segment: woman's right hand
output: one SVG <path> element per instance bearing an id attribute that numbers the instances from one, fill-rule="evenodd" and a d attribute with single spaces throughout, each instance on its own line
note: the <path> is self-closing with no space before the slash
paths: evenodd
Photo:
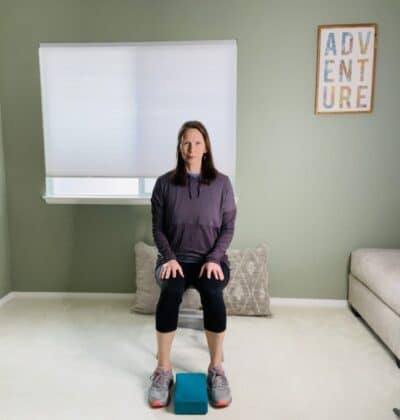
<path id="1" fill-rule="evenodd" d="M 163 264 L 160 273 L 160 278 L 163 279 L 169 279 L 171 273 L 173 278 L 175 278 L 178 272 L 184 277 L 183 271 L 181 266 L 177 260 L 173 259 L 172 259 Z"/>

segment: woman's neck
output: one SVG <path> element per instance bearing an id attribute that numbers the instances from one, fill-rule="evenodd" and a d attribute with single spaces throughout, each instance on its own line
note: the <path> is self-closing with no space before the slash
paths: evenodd
<path id="1" fill-rule="evenodd" d="M 196 174 L 200 174 L 201 171 L 201 167 L 196 166 L 196 167 L 193 166 L 189 167 L 191 166 L 186 166 L 186 171 L 190 173 Z"/>

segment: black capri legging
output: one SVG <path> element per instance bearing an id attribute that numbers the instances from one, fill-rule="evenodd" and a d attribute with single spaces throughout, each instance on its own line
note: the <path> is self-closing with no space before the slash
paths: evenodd
<path id="1" fill-rule="evenodd" d="M 193 286 L 199 292 L 203 309 L 203 317 L 204 329 L 213 332 L 223 332 L 226 328 L 226 310 L 223 295 L 223 290 L 229 282 L 230 276 L 230 268 L 223 262 L 220 263 L 224 274 L 224 280 L 217 280 L 212 273 L 208 279 L 206 269 L 200 278 L 198 276 L 203 263 L 192 263 L 180 262 L 184 274 L 184 278 L 178 271 L 174 279 L 171 273 L 169 279 L 161 279 L 160 274 L 161 266 L 155 270 L 155 274 L 156 280 L 161 289 L 159 298 L 156 309 L 156 330 L 160 332 L 169 332 L 177 330 L 179 309 L 183 294 L 188 287 Z"/>

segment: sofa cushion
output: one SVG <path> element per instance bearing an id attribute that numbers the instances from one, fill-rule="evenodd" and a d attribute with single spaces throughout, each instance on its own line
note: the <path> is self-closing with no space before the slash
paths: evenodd
<path id="1" fill-rule="evenodd" d="M 351 273 L 400 316 L 400 249 L 363 248 L 355 250 L 351 254 Z"/>

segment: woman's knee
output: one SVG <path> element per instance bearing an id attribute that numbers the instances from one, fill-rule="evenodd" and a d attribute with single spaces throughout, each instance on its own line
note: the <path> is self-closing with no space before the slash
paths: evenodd
<path id="1" fill-rule="evenodd" d="M 184 284 L 178 281 L 174 281 L 177 279 L 168 280 L 163 280 L 163 283 L 164 282 L 161 287 L 160 300 L 164 300 L 173 301 L 177 303 L 180 303 L 182 299 L 184 292 Z"/>
<path id="2" fill-rule="evenodd" d="M 213 317 L 225 317 L 226 309 L 222 290 L 212 289 L 206 289 L 200 292 L 200 297 L 203 308 L 204 315 L 210 314 L 212 318 Z"/>
<path id="3" fill-rule="evenodd" d="M 217 304 L 216 302 L 209 304 L 203 306 L 204 316 L 204 329 L 212 332 L 219 333 L 225 331 L 226 327 L 227 320 L 226 309 L 223 301 Z"/>
<path id="4" fill-rule="evenodd" d="M 211 279 L 207 279 L 206 281 L 201 281 L 198 288 L 197 288 L 200 295 L 202 299 L 209 300 L 213 301 L 223 299 L 223 290 L 226 285 L 220 280 Z"/>
<path id="5" fill-rule="evenodd" d="M 163 284 L 158 302 L 156 306 L 156 330 L 160 332 L 170 332 L 177 329 L 179 308 L 184 292 L 184 286 L 176 283 L 174 285 L 174 280 L 165 280 L 166 284 Z"/>

